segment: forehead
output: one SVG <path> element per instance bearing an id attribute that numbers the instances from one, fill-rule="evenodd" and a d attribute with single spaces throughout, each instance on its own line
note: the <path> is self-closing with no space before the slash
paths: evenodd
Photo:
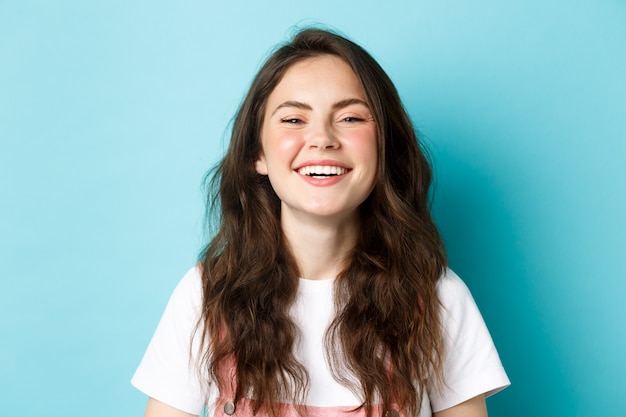
<path id="1" fill-rule="evenodd" d="M 365 100 L 365 93 L 357 76 L 348 63 L 339 57 L 332 55 L 322 55 L 301 60 L 289 66 L 269 96 L 269 102 L 290 96 L 296 95 L 321 97 L 325 95 L 349 95 Z"/>

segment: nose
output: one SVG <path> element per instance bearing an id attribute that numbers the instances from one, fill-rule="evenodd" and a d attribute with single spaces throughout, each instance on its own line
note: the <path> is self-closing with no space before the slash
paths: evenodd
<path id="1" fill-rule="evenodd" d="M 310 133 L 308 141 L 308 145 L 312 148 L 316 148 L 320 150 L 329 149 L 335 149 L 339 147 L 339 142 L 334 131 L 329 123 L 318 123 L 313 125 Z"/>

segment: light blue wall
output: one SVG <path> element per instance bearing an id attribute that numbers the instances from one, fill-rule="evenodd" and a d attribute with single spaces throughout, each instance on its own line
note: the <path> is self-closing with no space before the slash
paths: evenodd
<path id="1" fill-rule="evenodd" d="M 448 245 L 451 264 L 467 281 L 480 305 L 514 385 L 490 400 L 490 416 L 622 416 L 625 409 L 626 341 L 626 37 L 626 4 L 622 1 L 361 1 L 261 2 L 55 1 L 3 0 L 0 9 L 0 416 L 140 416 L 146 399 L 128 384 L 173 286 L 195 259 L 202 242 L 202 174 L 221 154 L 228 123 L 253 74 L 270 47 L 287 36 L 294 24 L 319 21 L 340 29 L 370 50 L 393 77 L 415 122 L 428 138 L 439 177 L 434 210 Z"/>

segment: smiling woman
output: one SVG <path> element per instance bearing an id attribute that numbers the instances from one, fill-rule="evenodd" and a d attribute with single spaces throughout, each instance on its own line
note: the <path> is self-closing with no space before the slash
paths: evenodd
<path id="1" fill-rule="evenodd" d="M 201 262 L 189 271 L 175 291 L 132 383 L 150 396 L 146 417 L 198 415 L 206 406 L 211 415 L 264 416 L 487 416 L 484 398 L 509 384 L 490 336 L 467 287 L 447 266 L 443 245 L 427 206 L 432 172 L 392 81 L 366 51 L 346 38 L 327 31 L 312 29 L 299 32 L 291 42 L 277 49 L 259 71 L 235 118 L 229 150 L 214 172 L 210 198 L 220 212 L 219 229 L 205 250 Z"/>
<path id="2" fill-rule="evenodd" d="M 301 216 L 317 216 L 336 217 L 343 222 L 352 223 L 354 228 L 358 227 L 357 209 L 370 193 L 374 185 L 377 167 L 377 138 L 376 125 L 366 101 L 365 93 L 359 81 L 349 65 L 337 57 L 326 55 L 298 62 L 288 69 L 268 98 L 261 134 L 262 151 L 256 164 L 257 173 L 268 175 L 271 185 L 281 201 L 282 226 L 294 231 L 296 227 L 285 222 L 302 221 Z"/>

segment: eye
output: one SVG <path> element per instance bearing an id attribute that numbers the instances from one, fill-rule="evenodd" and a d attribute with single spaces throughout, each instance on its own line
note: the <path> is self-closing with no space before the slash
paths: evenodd
<path id="1" fill-rule="evenodd" d="M 360 115 L 346 115 L 339 118 L 338 122 L 342 123 L 353 124 L 367 122 L 365 121 L 369 120 L 368 118 Z"/>
<path id="2" fill-rule="evenodd" d="M 347 116 L 342 119 L 343 122 L 353 123 L 356 122 L 361 122 L 365 121 L 365 119 L 360 117 L 354 116 Z"/>
<path id="3" fill-rule="evenodd" d="M 285 118 L 281 119 L 281 123 L 292 124 L 299 124 L 303 122 L 301 119 L 292 117 L 288 117 L 290 118 Z"/>

